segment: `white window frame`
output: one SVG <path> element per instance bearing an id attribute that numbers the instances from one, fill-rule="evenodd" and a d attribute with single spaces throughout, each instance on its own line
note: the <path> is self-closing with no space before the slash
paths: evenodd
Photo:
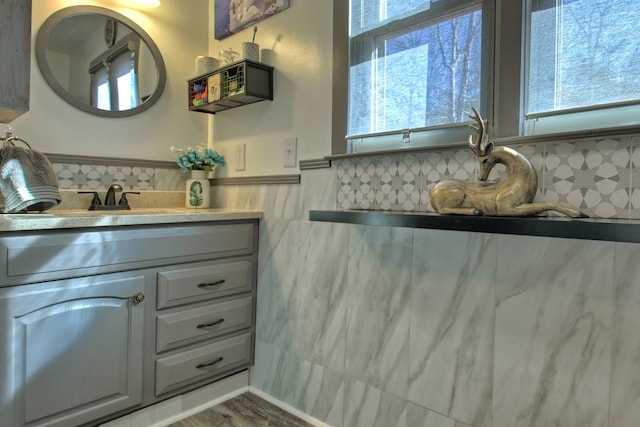
<path id="1" fill-rule="evenodd" d="M 467 122 L 391 131 L 360 135 L 349 135 L 345 142 L 347 117 L 344 118 L 344 128 L 336 129 L 341 121 L 336 112 L 341 110 L 337 102 L 344 103 L 345 115 L 348 114 L 348 81 L 343 83 L 336 82 L 336 73 L 334 73 L 334 128 L 336 135 L 341 134 L 342 144 L 334 139 L 333 153 L 392 150 L 399 146 L 404 149 L 429 146 L 436 147 L 465 139 L 468 132 Z M 430 9 L 405 19 L 401 28 L 411 27 L 415 28 L 417 24 L 426 19 L 433 23 L 464 12 L 474 5 L 480 4 L 482 9 L 482 58 L 490 58 L 492 34 L 488 31 L 492 28 L 493 8 L 494 0 L 449 0 L 444 8 L 440 3 L 433 3 Z M 334 62 L 344 65 L 344 71 L 340 72 L 340 76 L 349 74 L 349 0 L 334 3 Z M 486 83 L 492 80 L 491 60 L 482 60 L 481 71 L 483 84 L 480 88 L 480 105 L 473 105 L 485 115 L 489 104 L 490 86 Z M 387 34 L 393 34 L 393 28 L 398 27 L 398 23 L 393 22 L 366 33 L 364 37 L 371 37 L 370 43 L 374 43 L 377 37 Z M 384 27 L 389 27 L 392 31 L 390 31 Z"/>
<path id="2" fill-rule="evenodd" d="M 521 74 L 523 88 L 521 93 L 523 97 L 520 121 L 520 135 L 539 135 L 577 131 L 590 128 L 606 128 L 613 122 L 620 126 L 624 123 L 631 124 L 638 124 L 640 115 L 640 99 L 625 101 L 595 104 L 578 107 L 539 112 L 527 113 L 525 107 L 527 94 L 524 88 L 528 80 L 529 60 L 528 50 L 530 32 L 529 23 L 526 18 L 532 14 L 533 0 L 527 0 L 523 6 L 524 12 L 522 31 L 524 39 L 523 48 L 523 70 Z"/>

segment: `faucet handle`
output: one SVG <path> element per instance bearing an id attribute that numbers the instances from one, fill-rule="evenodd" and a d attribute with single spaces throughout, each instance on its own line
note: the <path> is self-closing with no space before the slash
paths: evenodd
<path id="1" fill-rule="evenodd" d="M 89 210 L 94 210 L 98 207 L 102 205 L 102 202 L 97 192 L 93 191 L 78 191 L 78 194 L 93 194 L 93 197 L 90 205 Z"/>
<path id="2" fill-rule="evenodd" d="M 124 207 L 126 207 L 126 209 L 130 209 L 127 198 L 126 197 L 127 194 L 140 194 L 140 192 L 123 192 L 119 201 L 118 205 Z"/>

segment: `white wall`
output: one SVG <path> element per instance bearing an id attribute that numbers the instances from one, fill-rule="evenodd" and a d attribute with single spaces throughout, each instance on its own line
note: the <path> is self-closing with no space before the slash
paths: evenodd
<path id="1" fill-rule="evenodd" d="M 123 7 L 113 0 L 33 0 L 32 23 L 32 50 L 30 111 L 12 122 L 15 134 L 25 139 L 35 148 L 48 153 L 57 153 L 175 161 L 175 155 L 168 150 L 171 145 L 182 146 L 195 145 L 207 142 L 207 116 L 189 112 L 187 108 L 187 80 L 194 75 L 194 58 L 207 52 L 209 31 L 208 0 L 162 0 L 162 6 L 156 9 L 136 10 Z M 43 79 L 36 64 L 33 45 L 37 32 L 44 20 L 54 12 L 65 7 L 83 4 L 105 7 L 112 9 L 133 20 L 147 32 L 159 47 L 167 67 L 167 83 L 163 95 L 155 105 L 143 113 L 127 118 L 108 119 L 87 114 L 67 104 L 52 91 Z"/>
<path id="2" fill-rule="evenodd" d="M 274 100 L 254 104 L 218 113 L 210 119 L 210 135 L 213 147 L 225 155 L 230 164 L 219 172 L 219 176 L 249 176 L 298 173 L 298 168 L 283 168 L 283 142 L 286 137 L 298 137 L 298 159 L 316 159 L 331 154 L 331 139 L 332 21 L 333 2 L 329 0 L 290 0 L 290 8 L 258 23 L 256 41 L 261 47 L 262 61 L 274 67 Z M 210 16 L 209 55 L 217 57 L 220 49 L 231 48 L 240 53 L 242 42 L 251 41 L 253 31 L 251 27 L 220 41 L 213 39 L 214 0 L 210 0 Z M 246 143 L 246 170 L 242 172 L 234 171 L 235 146 Z"/>

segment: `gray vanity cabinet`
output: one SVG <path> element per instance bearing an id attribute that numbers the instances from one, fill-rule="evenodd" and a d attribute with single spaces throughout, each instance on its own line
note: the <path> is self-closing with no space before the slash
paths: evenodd
<path id="1" fill-rule="evenodd" d="M 239 220 L 96 228 L 11 232 L 0 233 L 0 427 L 67 427 L 98 424 L 182 393 L 192 390 L 248 368 L 253 363 L 254 343 L 258 220 Z"/>
<path id="2" fill-rule="evenodd" d="M 142 360 L 144 316 L 142 298 L 145 286 L 145 277 L 135 272 L 87 277 L 14 287 L 0 288 L 0 335 L 2 342 L 0 356 L 0 425 L 5 426 L 41 425 L 66 427 L 85 423 L 139 404 L 142 400 Z"/>

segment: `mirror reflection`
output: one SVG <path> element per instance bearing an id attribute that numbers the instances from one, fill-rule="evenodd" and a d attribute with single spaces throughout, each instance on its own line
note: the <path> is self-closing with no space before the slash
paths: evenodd
<path id="1" fill-rule="evenodd" d="M 149 108 L 160 96 L 166 80 L 164 64 L 159 50 L 148 35 L 131 20 L 108 9 L 88 6 L 78 6 L 60 10 L 49 17 L 39 30 L 36 41 L 36 58 L 43 77 L 55 92 L 72 105 L 89 113 L 107 117 L 122 117 L 136 114 Z"/>

